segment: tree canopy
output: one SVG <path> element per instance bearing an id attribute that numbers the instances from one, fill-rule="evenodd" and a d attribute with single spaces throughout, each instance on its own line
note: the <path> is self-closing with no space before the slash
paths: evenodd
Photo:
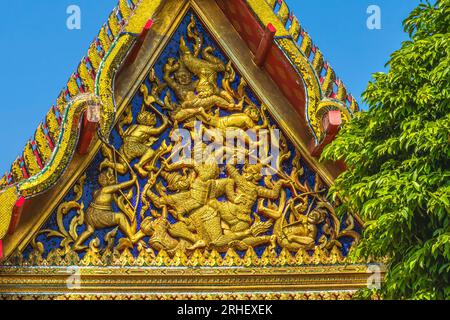
<path id="1" fill-rule="evenodd" d="M 338 177 L 331 191 L 332 197 L 339 197 L 343 203 L 339 210 L 359 213 L 366 223 L 361 241 L 352 254 L 356 257 L 387 261 L 387 278 L 379 293 L 385 299 L 450 299 L 450 0 L 438 0 L 434 3 L 424 2 L 411 12 L 402 25 L 411 38 L 402 44 L 400 49 L 392 54 L 387 73 L 376 73 L 363 94 L 363 100 L 369 107 L 368 111 L 357 114 L 355 118 L 343 127 L 335 141 L 324 150 L 323 159 L 344 160 L 349 169 Z"/>

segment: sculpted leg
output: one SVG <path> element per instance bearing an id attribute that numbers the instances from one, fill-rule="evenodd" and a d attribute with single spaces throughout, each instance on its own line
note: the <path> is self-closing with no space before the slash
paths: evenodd
<path id="1" fill-rule="evenodd" d="M 136 243 L 143 238 L 147 236 L 148 235 L 143 232 L 144 231 L 139 230 L 136 234 L 132 236 L 131 241 L 132 243 Z"/>
<path id="2" fill-rule="evenodd" d="M 183 122 L 188 119 L 193 117 L 200 113 L 200 108 L 196 108 L 192 107 L 190 102 L 188 103 L 184 103 L 183 105 L 183 109 L 177 112 L 173 117 L 174 120 L 178 122 Z"/>
<path id="3" fill-rule="evenodd" d="M 116 170 L 118 174 L 123 175 L 127 173 L 129 169 L 128 170 L 128 166 L 120 162 L 114 163 L 108 159 L 105 159 L 100 165 L 99 170 L 101 171 L 106 168 L 110 168 Z"/>
<path id="4" fill-rule="evenodd" d="M 272 236 L 262 236 L 258 237 L 250 237 L 243 240 L 241 241 L 243 242 L 249 246 L 252 247 L 256 247 L 265 244 L 271 243 L 272 240 Z"/>
<path id="5" fill-rule="evenodd" d="M 251 234 L 250 230 L 248 230 L 244 232 L 240 232 L 236 233 L 232 232 L 222 236 L 216 240 L 212 242 L 213 245 L 217 247 L 222 247 L 226 246 L 235 241 L 241 240 L 245 238 L 250 236 Z"/>
<path id="6" fill-rule="evenodd" d="M 309 237 L 305 237 L 292 235 L 289 235 L 287 238 L 289 242 L 298 244 L 301 248 L 310 249 L 310 248 L 314 248 L 315 244 L 315 240 Z"/>
<path id="7" fill-rule="evenodd" d="M 107 152 L 109 153 L 105 156 L 105 160 L 100 164 L 99 168 L 100 172 L 107 168 L 110 168 L 116 170 L 118 174 L 123 175 L 127 173 L 128 173 L 129 169 L 126 162 L 125 163 L 123 158 L 116 155 L 116 157 L 114 160 L 114 154 L 111 152 Z M 123 146 L 121 146 L 120 151 L 127 159 L 127 162 L 129 158 L 127 150 L 131 149 L 130 148 L 130 144 L 128 142 L 124 142 Z"/>
<path id="8" fill-rule="evenodd" d="M 153 149 L 149 148 L 151 149 L 147 150 L 141 158 L 139 162 L 134 166 L 135 168 L 138 172 L 140 176 L 145 177 L 148 173 L 144 168 L 147 164 L 153 160 L 156 154 L 156 153 Z M 149 168 L 149 170 L 147 171 L 151 171 L 155 168 Z"/>
<path id="9" fill-rule="evenodd" d="M 114 221 L 116 224 L 125 235 L 131 240 L 133 240 L 136 232 L 134 226 L 134 228 L 129 224 L 128 220 L 124 214 L 120 213 L 116 213 L 114 217 Z"/>
<path id="10" fill-rule="evenodd" d="M 88 224 L 86 229 L 78 238 L 74 244 L 73 249 L 75 251 L 79 251 L 83 250 L 87 248 L 87 246 L 81 245 L 94 233 L 95 229 L 95 228 L 89 224 Z"/>
<path id="11" fill-rule="evenodd" d="M 198 235 L 194 234 L 186 225 L 187 224 L 180 222 L 178 222 L 174 224 L 168 229 L 169 233 L 172 237 L 184 239 L 191 243 L 196 243 L 199 239 Z"/>

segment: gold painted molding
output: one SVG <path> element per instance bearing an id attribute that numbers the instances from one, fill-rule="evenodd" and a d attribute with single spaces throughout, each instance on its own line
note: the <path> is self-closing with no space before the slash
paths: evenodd
<path id="1" fill-rule="evenodd" d="M 135 294 L 131 293 L 127 294 L 121 293 L 99 294 L 85 294 L 81 293 L 59 294 L 51 294 L 47 293 L 38 295 L 34 294 L 14 294 L 0 295 L 0 300 L 30 300 L 34 301 L 51 300 L 63 301 L 68 300 L 89 300 L 93 301 L 108 300 L 125 300 L 127 301 L 134 300 L 186 300 L 273 300 L 351 300 L 354 295 L 354 291 L 311 291 L 309 292 L 291 292 L 269 293 L 249 293 L 245 292 L 227 293 L 201 293 L 191 294 L 169 293 L 151 293 Z"/>
<path id="2" fill-rule="evenodd" d="M 225 268 L 221 267 L 208 268 L 108 267 L 40 267 L 36 268 L 22 267 L 0 267 L 0 298 L 6 299 L 20 296 L 24 297 L 38 295 L 42 298 L 59 297 L 103 296 L 104 297 L 133 295 L 138 297 L 147 296 L 155 298 L 160 295 L 168 298 L 175 295 L 219 298 L 223 295 L 227 295 L 231 298 L 266 296 L 273 298 L 294 298 L 298 295 L 305 295 L 309 292 L 332 293 L 342 298 L 347 298 L 357 290 L 366 287 L 369 274 L 367 265 L 335 265 L 331 266 L 276 267 Z"/>

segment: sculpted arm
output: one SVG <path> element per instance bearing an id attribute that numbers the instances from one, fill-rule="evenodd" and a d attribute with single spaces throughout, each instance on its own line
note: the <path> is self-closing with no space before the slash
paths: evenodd
<path id="1" fill-rule="evenodd" d="M 221 196 L 225 194 L 226 195 L 228 200 L 233 201 L 235 197 L 234 186 L 234 181 L 231 179 L 221 179 L 216 182 L 217 184 L 217 191 L 215 195 L 216 198 Z"/>
<path id="2" fill-rule="evenodd" d="M 163 197 L 157 195 L 149 188 L 146 193 L 146 195 L 150 200 L 156 208 L 160 209 L 165 207 L 166 204 L 164 198 L 161 198 Z"/>
<path id="3" fill-rule="evenodd" d="M 263 121 L 263 123 L 262 125 L 258 125 L 254 127 L 254 130 L 267 129 L 269 128 L 270 123 L 268 118 L 267 117 L 265 111 L 266 113 L 267 107 L 263 106 L 261 106 L 261 117 Z"/>
<path id="4" fill-rule="evenodd" d="M 105 187 L 103 190 L 103 192 L 108 193 L 110 194 L 115 193 L 121 190 L 126 189 L 132 186 L 136 183 L 137 179 L 136 175 L 134 174 L 132 174 L 132 179 L 128 181 L 116 185 Z"/>
<path id="5" fill-rule="evenodd" d="M 174 90 L 178 90 L 178 84 L 175 80 L 171 75 L 176 71 L 179 69 L 179 64 L 175 62 L 176 61 L 173 58 L 169 59 L 167 64 L 164 66 L 163 75 L 163 79 L 167 84 L 168 86 Z"/>
<path id="6" fill-rule="evenodd" d="M 210 47 L 206 47 L 203 51 L 202 54 L 204 59 L 209 62 L 211 68 L 216 71 L 218 72 L 222 72 L 225 71 L 225 64 L 217 57 L 212 54 L 213 50 L 214 49 Z"/>
<path id="7" fill-rule="evenodd" d="M 258 196 L 262 198 L 271 199 L 277 199 L 280 195 L 281 190 L 283 185 L 285 182 L 280 180 L 276 182 L 273 189 L 269 189 L 264 187 L 259 186 L 258 189 Z"/>
<path id="8" fill-rule="evenodd" d="M 238 170 L 233 166 L 229 164 L 227 164 L 226 167 L 227 172 L 230 177 L 235 180 L 239 178 L 240 176 L 240 174 Z"/>
<path id="9" fill-rule="evenodd" d="M 197 174 L 198 172 L 198 171 L 195 165 L 194 167 L 194 164 L 187 162 L 189 163 L 181 162 L 173 163 L 171 164 L 166 161 L 163 161 L 164 165 L 164 170 L 169 171 L 175 171 L 187 168 L 193 169 Z"/>
<path id="10" fill-rule="evenodd" d="M 156 136 L 162 134 L 167 128 L 169 124 L 169 121 L 167 117 L 166 116 L 162 116 L 162 123 L 160 127 L 154 128 L 149 128 L 148 130 L 148 134 L 154 136 Z"/>

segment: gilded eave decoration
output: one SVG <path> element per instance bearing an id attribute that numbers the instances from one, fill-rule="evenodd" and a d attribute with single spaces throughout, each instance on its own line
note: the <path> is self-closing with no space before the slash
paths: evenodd
<path id="1" fill-rule="evenodd" d="M 133 3 L 126 0 L 120 0 L 118 6 L 109 17 L 108 23 L 103 26 L 96 41 L 91 46 L 87 55 L 80 63 L 78 70 L 68 82 L 66 91 L 62 92 L 57 101 L 58 106 L 51 109 L 47 116 L 46 123 L 40 125 L 35 137 L 36 141 L 31 144 L 36 145 L 47 151 L 40 154 L 37 148 L 31 148 L 36 152 L 31 156 L 29 151 L 31 147 L 27 145 L 22 159 L 18 159 L 13 165 L 11 173 L 0 187 L 0 239 L 4 238 L 8 230 L 14 206 L 20 198 L 31 198 L 47 191 L 55 185 L 65 171 L 71 160 L 76 148 L 79 136 L 80 121 L 89 107 L 97 107 L 100 111 L 99 137 L 107 140 L 116 119 L 116 108 L 113 85 L 115 77 L 121 65 L 125 59 L 144 23 L 141 13 L 135 16 L 137 8 Z M 158 5 L 158 1 L 152 1 L 151 5 L 142 5 L 140 10 L 148 8 L 155 10 Z"/>
<path id="2" fill-rule="evenodd" d="M 315 46 L 310 36 L 301 25 L 299 21 L 289 7 L 285 0 L 244 0 L 252 10 L 262 25 L 273 24 L 277 31 L 275 39 L 276 43 L 290 61 L 297 71 L 304 82 L 307 95 L 307 100 L 305 113 L 306 119 L 317 145 L 325 136 L 322 123 L 323 117 L 328 110 L 340 110 L 344 122 L 349 120 L 355 112 L 359 112 L 359 106 L 355 99 L 347 90 L 343 82 L 337 77 L 335 72 L 328 62 L 324 58 L 323 54 L 317 46 Z"/>

